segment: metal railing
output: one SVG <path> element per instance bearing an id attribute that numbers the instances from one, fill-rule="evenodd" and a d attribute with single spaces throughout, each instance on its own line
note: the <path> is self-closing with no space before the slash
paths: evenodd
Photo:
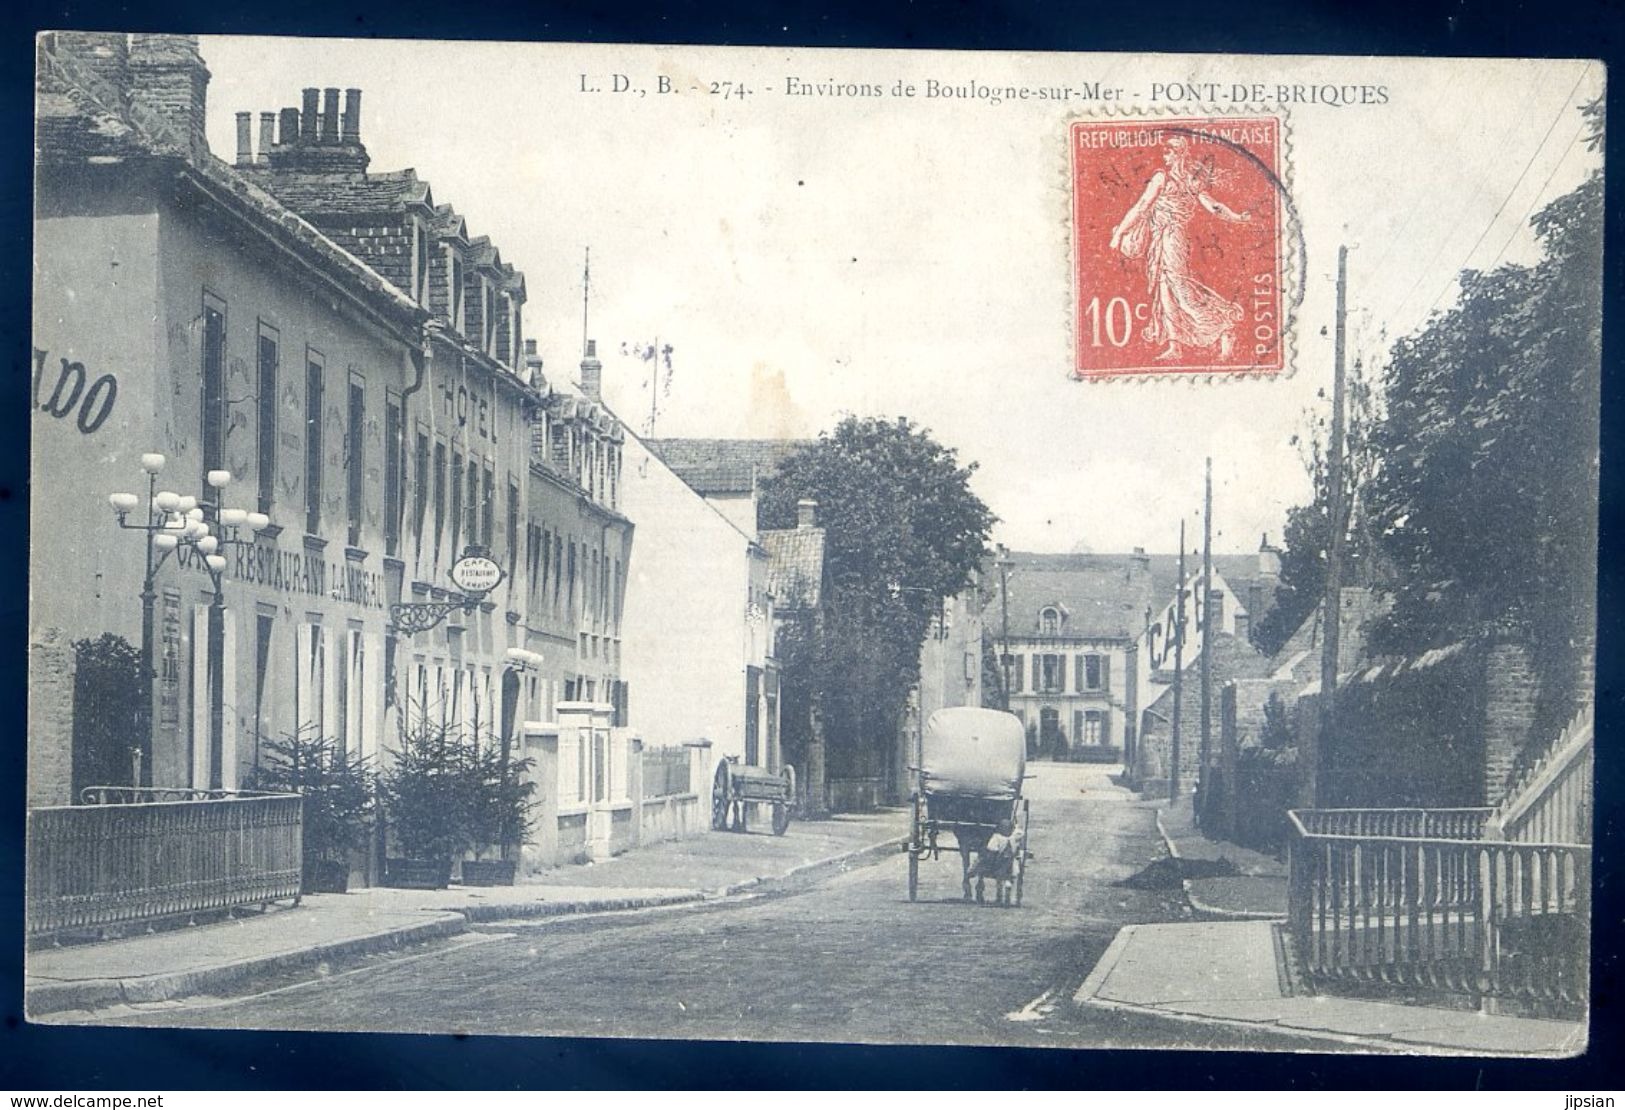
<path id="1" fill-rule="evenodd" d="M 647 748 L 642 753 L 643 795 L 645 799 L 694 793 L 690 779 L 691 753 L 687 747 Z"/>
<path id="2" fill-rule="evenodd" d="M 1486 810 L 1291 811 L 1289 927 L 1300 969 L 1312 985 L 1332 988 L 1368 984 L 1465 994 L 1476 1001 L 1510 999 L 1562 1008 L 1583 1005 L 1588 995 L 1591 852 L 1587 845 L 1518 843 L 1481 839 Z"/>
<path id="3" fill-rule="evenodd" d="M 242 795 L 193 800 L 124 802 L 30 809 L 28 813 L 26 932 L 30 939 L 287 899 L 300 895 L 303 799 L 297 795 Z M 100 798 L 115 797 L 121 788 L 89 788 Z M 139 796 L 165 793 L 143 788 Z"/>

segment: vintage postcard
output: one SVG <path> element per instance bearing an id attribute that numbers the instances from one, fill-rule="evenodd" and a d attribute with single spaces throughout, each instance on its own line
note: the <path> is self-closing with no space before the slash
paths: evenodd
<path id="1" fill-rule="evenodd" d="M 26 1011 L 33 1022 L 620 1037 L 1567 1056 L 1588 1044 L 1604 67 L 1584 60 L 1087 55 L 246 38 L 57 31 L 37 39 Z"/>

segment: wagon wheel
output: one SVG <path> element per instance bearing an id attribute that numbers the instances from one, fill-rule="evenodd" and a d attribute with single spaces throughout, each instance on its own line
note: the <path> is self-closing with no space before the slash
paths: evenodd
<path id="1" fill-rule="evenodd" d="M 1020 907 L 1022 900 L 1024 875 L 1026 869 L 1028 834 L 1030 824 L 1029 801 L 1023 798 L 1020 828 L 1019 850 L 1016 854 L 1015 867 L 1015 879 L 1013 895 L 1013 905 Z"/>
<path id="2" fill-rule="evenodd" d="M 790 808 L 795 796 L 795 774 L 792 766 L 786 765 L 781 773 L 786 783 L 785 800 L 774 804 L 772 816 L 772 831 L 775 836 L 783 836 L 790 824 L 791 816 Z"/>
<path id="3" fill-rule="evenodd" d="M 714 831 L 726 831 L 728 824 L 729 796 L 729 764 L 724 760 L 718 764 L 714 779 L 712 795 L 712 811 L 711 826 Z"/>
<path id="4" fill-rule="evenodd" d="M 917 901 L 920 854 L 922 843 L 920 813 L 920 799 L 917 793 L 913 799 L 913 813 L 911 831 L 907 847 L 908 851 L 908 894 L 910 902 Z"/>

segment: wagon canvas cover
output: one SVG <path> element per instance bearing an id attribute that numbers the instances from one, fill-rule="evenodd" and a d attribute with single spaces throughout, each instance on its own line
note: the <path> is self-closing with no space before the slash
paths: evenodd
<path id="1" fill-rule="evenodd" d="M 1020 721 L 1012 715 L 996 710 L 964 707 L 939 710 L 928 719 L 922 742 L 922 768 L 927 793 L 994 798 L 1017 797 L 1025 772 L 1025 735 Z"/>

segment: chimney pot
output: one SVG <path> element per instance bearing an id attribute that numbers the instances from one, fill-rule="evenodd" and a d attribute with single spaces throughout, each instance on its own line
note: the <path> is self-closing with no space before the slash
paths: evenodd
<path id="1" fill-rule="evenodd" d="M 360 114 L 361 106 L 361 89 L 350 88 L 345 91 L 345 104 L 342 123 L 342 138 L 345 143 L 359 143 Z"/>
<path id="2" fill-rule="evenodd" d="M 270 148 L 275 144 L 276 112 L 264 111 L 260 113 L 259 125 L 259 138 L 258 149 L 254 160 L 256 165 L 268 165 Z"/>
<path id="3" fill-rule="evenodd" d="M 235 112 L 236 134 L 236 155 L 235 164 L 240 167 L 250 166 L 253 161 L 252 138 L 252 113 L 247 111 Z"/>
<path id="4" fill-rule="evenodd" d="M 316 141 L 319 118 L 319 107 L 320 89 L 313 87 L 302 89 L 302 104 L 299 137 L 301 142 L 312 143 Z"/>
<path id="5" fill-rule="evenodd" d="M 804 498 L 797 501 L 797 528 L 802 529 L 810 529 L 816 527 L 818 503 L 815 499 Z"/>
<path id="6" fill-rule="evenodd" d="M 596 339 L 588 339 L 586 342 L 586 357 L 591 358 L 596 357 Z"/>
<path id="7" fill-rule="evenodd" d="M 536 355 L 537 351 L 537 341 L 534 339 L 526 339 L 524 342 L 524 349 L 526 357 Z"/>
<path id="8" fill-rule="evenodd" d="M 339 139 L 339 91 L 335 86 L 324 89 L 322 110 L 320 118 L 320 142 L 324 144 L 336 144 Z"/>

